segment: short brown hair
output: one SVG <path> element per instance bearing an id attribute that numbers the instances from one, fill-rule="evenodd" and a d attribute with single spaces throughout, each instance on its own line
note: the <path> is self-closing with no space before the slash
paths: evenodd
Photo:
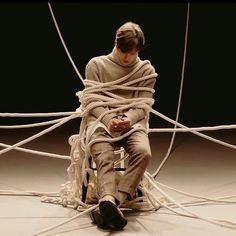
<path id="1" fill-rule="evenodd" d="M 145 38 L 143 32 L 138 24 L 130 21 L 122 25 L 116 32 L 116 37 L 115 42 L 117 46 L 122 52 L 126 52 L 130 51 L 135 48 L 139 51 L 140 51 L 143 49 L 145 42 Z"/>

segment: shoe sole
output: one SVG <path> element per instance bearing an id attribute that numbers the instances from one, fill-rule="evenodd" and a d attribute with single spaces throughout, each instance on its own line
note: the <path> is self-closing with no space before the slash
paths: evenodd
<path id="1" fill-rule="evenodd" d="M 108 226 L 104 224 L 104 221 L 100 213 L 96 211 L 92 211 L 91 213 L 90 211 L 90 218 L 92 219 L 92 223 L 96 224 L 99 228 L 104 229 L 109 229 L 109 228 Z"/>
<path id="2" fill-rule="evenodd" d="M 108 201 L 104 201 L 99 204 L 99 209 L 102 217 L 104 221 L 104 225 L 107 225 L 116 230 L 121 230 L 126 226 L 127 222 L 127 221 L 120 213 L 116 206 L 112 203 Z"/>

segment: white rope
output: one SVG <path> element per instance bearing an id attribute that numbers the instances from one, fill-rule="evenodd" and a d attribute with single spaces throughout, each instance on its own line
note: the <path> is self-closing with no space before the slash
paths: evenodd
<path id="1" fill-rule="evenodd" d="M 0 126 L 0 129 L 11 129 L 26 128 L 30 128 L 35 127 L 44 126 L 56 123 L 62 120 L 64 118 L 59 118 L 61 119 L 57 119 L 49 121 L 36 123 L 31 124 L 17 125 L 8 125 Z"/>
<path id="2" fill-rule="evenodd" d="M 201 131 L 211 131 L 232 129 L 236 129 L 236 124 L 228 125 L 209 126 L 207 127 L 191 127 L 181 128 L 177 128 L 176 129 L 177 125 L 175 122 L 175 128 L 149 128 L 148 132 L 150 133 L 159 132 L 163 132 L 161 133 L 168 132 L 180 132 Z M 66 116 L 75 114 L 79 113 L 75 111 L 73 112 L 69 112 L 49 113 L 0 113 L 0 117 L 41 117 L 60 116 Z M 61 119 L 57 119 L 49 121 L 36 123 L 20 125 L 8 125 L 0 126 L 0 129 L 12 129 L 25 128 L 29 128 L 41 126 L 44 126 L 52 124 L 59 122 L 65 118 L 59 118 Z M 122 102 L 125 103 L 127 99 Z M 132 101 L 130 100 L 128 100 L 128 101 Z"/>
<path id="3" fill-rule="evenodd" d="M 207 222 L 210 223 L 228 228 L 235 229 L 236 229 L 236 222 L 234 222 L 226 220 L 219 220 L 207 218 L 199 215 L 195 213 L 194 212 L 187 209 L 183 206 L 174 200 L 171 196 L 167 194 L 159 187 L 155 184 L 154 183 L 152 179 L 153 179 L 151 175 L 147 173 L 145 173 L 145 176 L 148 180 L 151 185 L 158 191 L 167 199 L 171 202 L 172 202 L 182 210 L 188 213 L 189 214 L 193 217 Z M 148 191 L 152 196 L 156 198 L 150 191 Z M 180 212 L 174 211 L 178 214 L 182 214 Z M 224 224 L 219 222 L 224 222 L 229 224 Z M 168 207 L 166 208 L 170 210 L 170 208 Z M 174 210 L 172 209 L 171 209 L 172 211 Z"/>
<path id="4" fill-rule="evenodd" d="M 234 195 L 230 196 L 226 196 L 218 198 L 211 198 L 203 196 L 191 194 L 184 191 L 181 191 L 174 188 L 166 185 L 159 182 L 154 179 L 151 180 L 156 184 L 160 185 L 170 190 L 172 190 L 180 194 L 190 197 L 192 197 L 206 201 L 221 203 L 236 203 L 236 199 L 235 201 L 231 200 L 224 200 L 226 197 L 226 199 L 229 198 L 233 198 L 236 196 Z"/>
<path id="5" fill-rule="evenodd" d="M 161 133 L 168 132 L 183 132 L 198 131 L 212 131 L 221 130 L 232 129 L 236 129 L 236 124 L 232 124 L 234 125 L 225 125 L 202 127 L 196 127 L 188 128 L 190 127 L 182 128 L 151 128 L 149 129 L 149 133 L 156 132 L 163 132 Z M 175 124 L 176 126 L 178 125 L 176 124 Z"/>
<path id="6" fill-rule="evenodd" d="M 231 124 L 233 125 L 222 125 L 214 126 L 200 127 L 196 127 L 176 128 L 149 128 L 148 132 L 150 133 L 159 132 L 163 133 L 166 132 L 181 132 L 200 131 L 212 131 L 232 129 L 236 129 L 236 124 Z M 49 121 L 36 123 L 20 125 L 8 125 L 0 126 L 0 129 L 12 129 L 25 128 L 29 128 L 41 126 L 44 126 L 56 123 L 64 119 L 65 118 L 59 118 L 61 119 L 57 119 Z M 11 117 L 37 117 L 48 116 L 52 116 L 48 113 L 31 113 L 21 114 L 11 113 L 7 113 L 9 115 L 6 115 L 6 116 Z M 67 115 L 72 114 L 78 114 L 78 112 L 70 112 L 66 113 L 61 113 Z M 1 115 L 5 116 L 5 113 L 0 113 L 0 117 Z M 59 113 L 54 114 L 57 116 L 58 114 Z"/>
<path id="7" fill-rule="evenodd" d="M 30 190 L 30 191 L 25 190 L 25 191 L 9 190 L 0 190 L 0 195 L 9 195 L 26 196 L 35 196 L 39 197 L 47 195 L 50 196 L 59 196 L 58 192 L 39 192 Z"/>
<path id="8" fill-rule="evenodd" d="M 184 205 L 185 207 L 200 206 L 207 205 L 211 205 L 215 204 L 214 205 L 218 204 L 222 205 L 223 204 L 227 204 L 231 203 L 229 201 L 223 202 L 212 201 L 202 200 L 190 200 L 192 201 L 185 202 L 181 202 L 181 205 Z M 233 196 L 225 196 L 217 198 L 216 199 L 216 200 L 220 200 L 234 198 L 236 197 L 235 195 L 231 195 Z M 170 207 L 175 208 L 178 207 L 173 203 L 168 203 L 168 206 L 172 206 Z M 234 204 L 234 201 L 232 201 L 232 204 Z"/>
<path id="9" fill-rule="evenodd" d="M 90 212 L 98 207 L 98 205 L 95 205 L 91 207 L 83 211 L 83 212 L 76 215 L 71 218 L 60 223 L 47 228 L 43 230 L 33 234 L 32 236 L 37 236 L 49 231 L 54 230 L 52 229 L 58 228 L 58 227 L 70 222 L 77 218 L 86 214 Z"/>
<path id="10" fill-rule="evenodd" d="M 51 4 L 52 3 L 48 2 L 48 6 L 50 10 L 51 15 L 56 28 L 57 32 L 59 36 L 63 46 L 70 61 L 71 62 L 74 69 L 76 73 L 80 79 L 83 84 L 84 84 L 84 81 L 75 64 L 68 50 L 63 38 L 59 28 L 55 17 L 52 9 Z"/>
<path id="11" fill-rule="evenodd" d="M 183 216 L 185 217 L 198 219 L 213 224 L 223 227 L 236 230 L 236 223 L 232 221 L 219 219 L 215 218 L 209 218 L 203 217 L 186 209 L 186 207 L 176 202 L 175 203 L 179 209 L 180 206 L 180 208 L 190 214 L 185 214 L 181 212 L 177 211 L 170 207 L 166 204 L 161 202 L 150 190 L 146 189 L 147 193 L 159 204 L 160 204 L 162 208 L 165 208 L 170 211 L 175 213 L 176 215 Z M 161 192 L 163 191 L 161 189 L 157 189 Z M 170 196 L 169 196 L 165 194 L 167 196 L 171 199 Z M 220 222 L 224 222 L 226 224 L 224 224 Z"/>
<path id="12" fill-rule="evenodd" d="M 185 64 L 186 60 L 187 42 L 188 35 L 189 17 L 190 4 L 188 1 L 187 8 L 187 12 L 186 27 L 185 34 L 184 49 L 184 53 L 182 66 L 182 70 L 181 79 L 179 96 L 178 101 L 177 111 L 175 120 L 178 122 L 180 109 L 182 96 L 183 84 L 184 80 Z M 158 168 L 155 172 L 155 177 L 157 176 L 161 169 L 164 165 L 169 157 L 173 146 L 176 133 L 176 131 L 174 131 L 172 135 L 170 144 L 167 152 L 164 158 L 160 164 Z M 176 127 L 176 123 L 174 127 L 175 129 Z"/>
<path id="13" fill-rule="evenodd" d="M 207 135 L 201 133 L 197 131 L 189 129 L 189 132 L 213 142 L 224 146 L 227 147 L 234 149 L 236 149 L 236 145 L 233 145 L 211 137 Z M 183 125 L 182 124 L 177 122 L 170 118 L 169 118 L 166 116 L 157 111 L 152 109 L 152 111 L 151 112 L 156 115 L 173 124 L 175 124 L 180 127 L 186 129 L 188 129 L 188 127 Z M 155 172 L 154 174 L 151 176 L 155 176 Z"/>
<path id="14" fill-rule="evenodd" d="M 0 113 L 0 117 L 44 117 L 61 116 L 67 116 L 75 114 L 74 110 L 73 112 L 60 112 L 44 113 Z"/>
<path id="15" fill-rule="evenodd" d="M 70 156 L 66 155 L 55 154 L 53 153 L 38 151 L 30 149 L 23 148 L 19 147 L 14 147 L 15 150 L 24 152 L 33 154 L 42 156 L 46 156 L 56 158 L 70 160 Z M 12 147 L 11 145 L 0 143 L 1 148 L 2 147 L 7 147 L 5 148 Z"/>
<path id="16" fill-rule="evenodd" d="M 28 138 L 16 143 L 16 144 L 10 146 L 0 151 L 0 155 L 5 153 L 13 149 L 29 142 L 53 130 L 70 120 L 78 117 L 78 115 L 72 115 L 70 116 L 66 118 L 65 118 L 59 122 L 44 130 Z"/>

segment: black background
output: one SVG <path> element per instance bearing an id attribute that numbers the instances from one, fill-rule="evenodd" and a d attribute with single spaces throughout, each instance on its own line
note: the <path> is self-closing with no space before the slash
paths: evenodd
<path id="1" fill-rule="evenodd" d="M 153 108 L 175 120 L 181 78 L 185 38 L 187 11 L 187 3 L 154 3 L 150 2 L 124 3 L 93 2 L 81 3 L 52 2 L 51 5 L 67 47 L 78 69 L 84 78 L 85 64 L 94 56 L 110 53 L 113 47 L 115 31 L 120 25 L 129 20 L 136 22 L 141 25 L 146 37 L 147 47 L 139 57 L 150 60 L 159 75 L 156 85 L 155 102 Z M 13 3 L 0 3 L 0 82 L 0 112 L 20 113 L 74 111 L 79 105 L 75 92 L 84 89 L 66 54 L 56 30 L 47 3 Z M 235 71 L 236 39 L 235 29 L 236 15 L 236 3 L 190 3 L 190 13 L 186 60 L 183 91 L 179 122 L 189 126 L 198 126 L 228 124 L 232 124 L 236 122 L 235 99 Z M 151 114 L 150 127 L 166 126 L 169 124 Z M 1 118 L 1 124 L 29 122 L 29 119 L 20 120 L 9 118 Z"/>

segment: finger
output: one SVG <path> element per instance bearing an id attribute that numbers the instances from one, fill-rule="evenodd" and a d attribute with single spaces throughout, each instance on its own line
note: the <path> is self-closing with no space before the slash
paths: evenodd
<path id="1" fill-rule="evenodd" d="M 130 123 L 130 121 L 126 120 L 125 121 L 121 121 L 117 124 L 121 125 L 125 125 Z"/>

